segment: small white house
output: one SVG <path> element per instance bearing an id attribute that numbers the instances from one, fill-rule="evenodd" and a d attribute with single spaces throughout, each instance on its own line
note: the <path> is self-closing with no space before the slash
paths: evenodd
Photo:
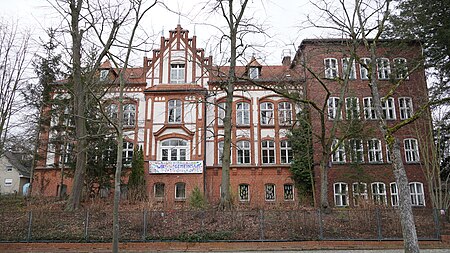
<path id="1" fill-rule="evenodd" d="M 0 194 L 23 194 L 23 186 L 28 183 L 29 183 L 30 179 L 30 174 L 29 169 L 22 165 L 17 157 L 12 152 L 6 151 L 0 158 Z"/>

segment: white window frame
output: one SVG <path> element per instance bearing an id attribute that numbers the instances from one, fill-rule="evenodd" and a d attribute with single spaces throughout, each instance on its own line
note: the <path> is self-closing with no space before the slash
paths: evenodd
<path id="1" fill-rule="evenodd" d="M 335 163 L 344 163 L 346 162 L 346 158 L 345 147 L 343 140 L 334 152 L 333 151 L 332 158 L 332 162 Z M 340 140 L 334 139 L 331 147 L 332 149 L 333 150 L 336 146 Z"/>
<path id="2" fill-rule="evenodd" d="M 399 112 L 400 120 L 404 120 L 412 117 L 413 113 L 413 107 L 412 98 L 410 97 L 400 97 L 398 98 L 399 106 Z"/>
<path id="3" fill-rule="evenodd" d="M 249 184 L 239 184 L 238 187 L 238 193 L 239 201 L 242 202 L 249 202 L 250 200 L 250 188 Z M 246 191 L 246 198 L 243 194 L 242 191 Z"/>
<path id="4" fill-rule="evenodd" d="M 350 70 L 348 79 L 351 80 L 355 80 L 356 78 L 356 67 L 355 60 L 353 59 Z M 341 75 L 345 78 L 346 77 L 347 67 L 348 67 L 348 63 L 350 60 L 350 58 L 342 58 L 342 67 L 343 75 Z"/>
<path id="5" fill-rule="evenodd" d="M 353 203 L 355 206 L 359 206 L 359 201 L 363 199 L 367 201 L 368 197 L 367 184 L 365 183 L 360 182 L 356 182 L 352 184 Z M 362 192 L 361 190 L 362 188 Z"/>
<path id="6" fill-rule="evenodd" d="M 173 99 L 168 101 L 167 120 L 168 123 L 181 123 L 182 121 L 182 106 L 183 104 L 181 100 L 175 99 Z"/>
<path id="7" fill-rule="evenodd" d="M 348 196 L 348 184 L 343 182 L 338 182 L 333 184 L 334 196 L 334 202 L 336 207 L 344 207 L 349 205 Z"/>
<path id="8" fill-rule="evenodd" d="M 252 79 L 258 79 L 260 76 L 260 71 L 259 67 L 250 67 L 249 70 L 249 78 Z"/>
<path id="9" fill-rule="evenodd" d="M 175 200 L 185 200 L 186 198 L 186 183 L 182 182 L 179 182 L 175 184 Z M 182 189 L 180 188 L 179 187 L 183 186 Z M 180 192 L 178 192 L 182 190 L 184 191 Z"/>
<path id="10" fill-rule="evenodd" d="M 13 179 L 9 178 L 5 178 L 4 182 L 4 186 L 7 187 L 11 187 L 13 183 Z"/>
<path id="11" fill-rule="evenodd" d="M 281 164 L 289 164 L 292 162 L 293 156 L 291 144 L 288 140 L 281 140 L 280 143 L 280 152 Z"/>
<path id="12" fill-rule="evenodd" d="M 181 64 L 173 63 L 174 64 L 170 64 L 170 83 L 175 84 L 180 84 L 185 83 L 185 64 Z"/>
<path id="13" fill-rule="evenodd" d="M 284 200 L 287 201 L 294 201 L 295 197 L 295 188 L 293 184 L 284 184 L 283 186 Z M 290 190 L 292 194 L 290 195 L 287 194 L 287 190 Z M 291 189 L 286 189 L 289 188 Z"/>
<path id="14" fill-rule="evenodd" d="M 369 78 L 369 72 L 368 68 L 364 67 L 364 65 L 369 66 L 371 63 L 371 59 L 369 58 L 361 58 L 360 61 L 361 61 L 360 66 L 360 76 L 362 80 L 368 80 Z"/>
<path id="15" fill-rule="evenodd" d="M 383 114 L 383 117 L 387 120 L 396 120 L 395 101 L 393 97 L 390 97 L 386 100 L 382 99 L 381 102 Z"/>
<path id="16" fill-rule="evenodd" d="M 404 139 L 404 145 L 405 159 L 406 163 L 416 163 L 420 161 L 418 143 L 417 139 L 411 138 L 408 138 Z"/>
<path id="17" fill-rule="evenodd" d="M 279 124 L 283 126 L 292 124 L 292 104 L 284 101 L 285 102 L 279 102 L 278 105 L 278 110 Z"/>
<path id="18" fill-rule="evenodd" d="M 325 78 L 329 79 L 333 79 L 338 77 L 339 76 L 338 65 L 338 60 L 335 58 L 325 58 L 324 60 Z"/>
<path id="19" fill-rule="evenodd" d="M 236 150 L 237 154 L 236 159 L 237 157 L 237 164 L 250 164 L 251 162 L 251 152 L 250 141 L 244 140 L 240 141 L 238 141 L 236 145 L 237 146 Z"/>
<path id="20" fill-rule="evenodd" d="M 371 163 L 379 163 L 383 162 L 382 149 L 381 141 L 378 139 L 374 139 L 369 139 L 367 140 L 368 152 L 368 162 Z"/>
<path id="21" fill-rule="evenodd" d="M 271 140 L 265 140 L 261 141 L 261 152 L 262 164 L 275 164 L 275 156 L 276 152 L 275 145 L 275 141 Z"/>
<path id="22" fill-rule="evenodd" d="M 111 119 L 113 121 L 117 120 L 118 116 L 118 105 L 114 103 L 112 103 L 107 106 L 107 111 L 109 119 Z"/>
<path id="23" fill-rule="evenodd" d="M 422 183 L 418 182 L 410 182 L 409 184 L 410 192 L 411 202 L 413 206 L 425 206 L 425 201 L 424 188 Z"/>
<path id="24" fill-rule="evenodd" d="M 393 183 L 390 183 L 390 188 L 391 202 L 391 206 L 396 207 L 394 206 L 399 206 L 399 201 L 398 188 L 396 183 L 395 182 L 391 182 Z"/>
<path id="25" fill-rule="evenodd" d="M 161 159 L 161 160 L 166 161 L 185 161 L 190 160 L 189 157 L 188 150 L 189 152 L 189 145 L 187 141 L 182 139 L 176 138 L 172 138 L 161 141 L 160 145 Z M 163 154 L 167 151 L 167 155 Z"/>
<path id="26" fill-rule="evenodd" d="M 353 163 L 357 162 L 359 163 L 364 162 L 364 147 L 362 139 L 350 139 L 349 142 L 349 148 L 352 153 L 351 153 L 349 157 L 351 162 Z M 356 157 L 356 162 L 355 160 Z"/>
<path id="27" fill-rule="evenodd" d="M 347 97 L 346 99 L 345 97 L 346 115 L 346 119 L 349 120 L 356 119 L 360 119 L 360 111 L 359 98 L 355 97 Z M 353 107 L 354 106 L 356 107 Z"/>
<path id="28" fill-rule="evenodd" d="M 391 72 L 389 59 L 387 58 L 378 58 L 377 61 L 377 75 L 378 79 L 383 80 L 388 80 L 390 77 Z"/>
<path id="29" fill-rule="evenodd" d="M 125 141 L 124 139 L 123 144 L 123 150 L 122 155 L 123 153 L 123 158 L 124 164 L 129 165 L 131 164 L 134 151 L 134 144 L 131 142 Z"/>
<path id="30" fill-rule="evenodd" d="M 265 201 L 273 202 L 276 201 L 276 185 L 272 183 L 267 183 L 269 184 L 265 184 Z M 268 189 L 269 191 L 271 187 L 272 190 L 271 191 L 273 192 L 272 196 L 268 195 Z"/>
<path id="31" fill-rule="evenodd" d="M 394 64 L 395 76 L 396 79 L 401 79 L 408 80 L 409 78 L 409 74 L 407 64 L 407 60 L 404 58 L 394 58 L 393 60 Z"/>
<path id="32" fill-rule="evenodd" d="M 374 106 L 372 97 L 365 97 L 363 98 L 364 116 L 366 120 L 376 120 L 377 118 L 376 112 L 375 110 L 375 106 Z"/>
<path id="33" fill-rule="evenodd" d="M 61 144 L 60 149 L 60 162 L 64 163 L 62 164 L 69 164 L 67 163 L 71 162 L 72 154 L 74 146 L 72 143 L 63 143 L 65 144 Z"/>
<path id="34" fill-rule="evenodd" d="M 372 198 L 374 202 L 374 204 L 379 205 L 381 204 L 386 205 L 387 201 L 386 187 L 385 183 L 381 182 L 373 182 L 371 185 Z"/>
<path id="35" fill-rule="evenodd" d="M 223 126 L 223 122 L 225 118 L 226 110 L 226 103 L 222 102 L 218 104 L 217 107 L 218 112 L 217 116 L 218 120 L 218 124 L 219 126 Z"/>
<path id="36" fill-rule="evenodd" d="M 338 110 L 340 101 L 339 97 L 329 97 L 327 104 L 328 106 L 328 118 L 329 120 L 333 120 L 337 119 L 338 114 Z M 341 107 L 339 118 L 338 118 L 339 120 L 342 119 L 342 109 Z"/>
<path id="37" fill-rule="evenodd" d="M 134 104 L 126 104 L 124 105 L 123 106 L 123 126 L 126 127 L 134 126 L 135 125 L 136 109 L 136 105 Z"/>
<path id="38" fill-rule="evenodd" d="M 260 111 L 261 125 L 274 125 L 274 104 L 271 102 L 262 102 L 260 105 Z"/>
<path id="39" fill-rule="evenodd" d="M 246 126 L 250 125 L 250 103 L 246 102 L 240 102 L 236 103 L 236 124 L 239 126 Z"/>
<path id="40" fill-rule="evenodd" d="M 222 164 L 223 157 L 223 153 L 224 141 L 219 141 L 218 144 L 218 164 Z"/>
<path id="41" fill-rule="evenodd" d="M 6 172 L 12 172 L 13 168 L 13 166 L 9 165 L 8 165 L 4 168 L 6 168 Z"/>
<path id="42" fill-rule="evenodd" d="M 392 162 L 391 157 L 389 152 L 389 148 L 387 144 L 386 145 L 386 161 L 387 163 L 391 163 Z"/>
<path id="43" fill-rule="evenodd" d="M 100 71 L 99 79 L 100 81 L 104 81 L 106 80 L 109 73 L 109 70 L 107 69 L 103 69 L 101 70 Z"/>

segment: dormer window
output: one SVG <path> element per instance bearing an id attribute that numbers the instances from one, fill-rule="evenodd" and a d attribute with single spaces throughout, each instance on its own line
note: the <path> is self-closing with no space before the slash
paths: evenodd
<path id="1" fill-rule="evenodd" d="M 176 84 L 186 83 L 185 82 L 185 64 L 171 64 L 170 75 L 170 82 Z"/>
<path id="2" fill-rule="evenodd" d="M 249 78 L 252 79 L 258 79 L 260 75 L 260 69 L 257 67 L 250 67 L 249 70 Z"/>
<path id="3" fill-rule="evenodd" d="M 109 71 L 110 70 L 101 70 L 100 73 L 100 81 L 105 81 L 108 75 Z"/>

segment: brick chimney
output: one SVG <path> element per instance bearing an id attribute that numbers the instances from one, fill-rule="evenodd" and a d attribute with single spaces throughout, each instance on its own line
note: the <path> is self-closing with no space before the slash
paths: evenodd
<path id="1" fill-rule="evenodd" d="M 289 66 L 291 63 L 291 51 L 288 49 L 284 49 L 282 52 L 282 65 L 285 66 Z"/>

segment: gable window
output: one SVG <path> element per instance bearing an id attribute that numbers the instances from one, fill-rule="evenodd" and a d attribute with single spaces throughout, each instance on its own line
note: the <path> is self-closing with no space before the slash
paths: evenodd
<path id="1" fill-rule="evenodd" d="M 250 164 L 250 142 L 248 141 L 240 141 L 238 142 L 237 143 L 237 163 L 240 164 Z"/>
<path id="2" fill-rule="evenodd" d="M 4 185 L 5 187 L 9 187 L 12 186 L 13 180 L 13 179 L 6 178 L 4 181 Z"/>
<path id="3" fill-rule="evenodd" d="M 237 116 L 236 123 L 238 125 L 249 125 L 250 123 L 250 104 L 245 102 L 240 102 L 236 104 L 237 111 L 236 109 L 236 118 Z"/>
<path id="4" fill-rule="evenodd" d="M 324 58 L 325 72 L 325 78 L 332 79 L 338 77 L 338 63 L 337 59 L 333 58 L 326 58 L 325 60 Z"/>
<path id="5" fill-rule="evenodd" d="M 294 200 L 294 188 L 292 184 L 284 184 L 284 200 L 286 201 L 290 201 Z"/>
<path id="6" fill-rule="evenodd" d="M 291 103 L 287 102 L 282 102 L 278 103 L 278 108 L 279 124 L 282 125 L 290 125 L 292 121 L 292 114 Z"/>
<path id="7" fill-rule="evenodd" d="M 186 184 L 181 182 L 175 184 L 175 200 L 182 200 L 186 199 Z"/>
<path id="8" fill-rule="evenodd" d="M 381 141 L 377 139 L 370 139 L 367 141 L 368 147 L 368 158 L 370 163 L 379 163 L 383 161 L 382 158 L 382 154 Z"/>
<path id="9" fill-rule="evenodd" d="M 364 159 L 363 144 L 361 139 L 351 139 L 352 140 L 349 140 L 350 153 L 351 151 L 350 158 L 351 162 L 357 163 L 359 162 L 363 162 Z"/>
<path id="10" fill-rule="evenodd" d="M 274 107 L 273 103 L 267 102 L 265 102 L 260 104 L 261 118 L 261 124 L 264 125 L 273 125 L 274 123 Z"/>
<path id="11" fill-rule="evenodd" d="M 155 183 L 154 186 L 154 196 L 155 198 L 159 198 L 160 199 L 165 197 L 165 184 L 163 183 Z"/>
<path id="12" fill-rule="evenodd" d="M 240 201 L 249 201 L 249 185 L 247 184 L 240 184 L 238 187 L 239 202 Z"/>
<path id="13" fill-rule="evenodd" d="M 182 120 L 182 116 L 181 118 L 182 112 L 182 101 L 180 100 L 169 100 L 168 103 L 168 122 L 171 123 L 180 123 Z"/>
<path id="14" fill-rule="evenodd" d="M 381 182 L 374 182 L 376 183 L 372 183 L 372 197 L 375 204 L 382 205 L 386 204 L 387 199 L 386 198 L 386 191 L 385 184 Z"/>
<path id="15" fill-rule="evenodd" d="M 363 201 L 368 199 L 367 186 L 367 185 L 368 184 L 359 182 L 360 183 L 353 183 L 352 186 L 353 201 L 355 206 L 357 206 Z"/>
<path id="16" fill-rule="evenodd" d="M 395 77 L 397 79 L 409 79 L 408 72 L 407 62 L 405 58 L 396 58 L 392 61 L 394 61 L 394 65 Z"/>
<path id="17" fill-rule="evenodd" d="M 250 67 L 249 70 L 249 78 L 252 79 L 258 79 L 260 75 L 260 69 L 257 67 Z"/>
<path id="18" fill-rule="evenodd" d="M 262 141 L 262 163 L 265 164 L 271 164 L 275 163 L 275 145 L 274 141 L 268 140 L 264 140 L 266 141 Z"/>
<path id="19" fill-rule="evenodd" d="M 185 82 L 185 64 L 171 64 L 170 67 L 170 75 L 171 83 L 176 84 L 186 83 Z"/>
<path id="20" fill-rule="evenodd" d="M 418 144 L 416 139 L 409 138 L 404 140 L 404 145 L 406 162 L 408 163 L 419 162 L 419 155 Z"/>
<path id="21" fill-rule="evenodd" d="M 161 160 L 166 161 L 185 161 L 187 157 L 187 152 L 188 146 L 186 141 L 185 140 L 177 139 L 170 139 L 161 142 Z"/>
<path id="22" fill-rule="evenodd" d="M 383 113 L 383 115 L 384 119 L 389 120 L 394 120 L 396 119 L 395 108 L 395 103 L 393 98 L 391 97 L 390 97 L 386 100 L 382 99 L 381 102 Z"/>
<path id="23" fill-rule="evenodd" d="M 374 105 L 373 106 L 373 101 L 371 97 L 366 97 L 363 99 L 364 113 L 365 119 L 372 120 L 378 119 L 377 118 Z"/>
<path id="24" fill-rule="evenodd" d="M 425 206 L 424 195 L 423 184 L 418 182 L 412 182 L 409 184 L 410 190 L 410 192 L 411 202 L 413 206 Z"/>
<path id="25" fill-rule="evenodd" d="M 348 185 L 345 183 L 335 183 L 334 186 L 334 196 L 335 206 L 340 207 L 344 206 L 348 206 Z"/>
<path id="26" fill-rule="evenodd" d="M 226 110 L 225 112 L 226 108 L 226 103 L 219 103 L 217 106 L 218 113 L 217 118 L 218 116 L 218 125 L 221 126 L 223 125 L 223 122 L 225 118 Z"/>
<path id="27" fill-rule="evenodd" d="M 221 140 L 218 144 L 218 164 L 222 164 L 223 158 L 223 154 L 224 142 L 222 141 Z"/>
<path id="28" fill-rule="evenodd" d="M 360 112 L 359 103 L 359 99 L 356 97 L 347 97 L 349 98 L 345 98 L 346 110 L 346 116 L 347 120 L 358 119 L 360 118 Z"/>
<path id="29" fill-rule="evenodd" d="M 130 165 L 132 160 L 134 148 L 133 150 L 133 143 L 124 141 L 123 144 L 123 153 L 122 151 L 123 157 L 123 163 L 127 165 Z"/>
<path id="30" fill-rule="evenodd" d="M 342 59 L 343 73 L 343 77 L 346 78 L 348 74 L 348 79 L 352 80 L 356 79 L 356 68 L 354 59 L 351 63 L 349 63 L 351 58 L 344 58 Z M 350 64 L 350 71 L 348 68 Z M 348 71 L 350 72 L 347 74 Z"/>
<path id="31" fill-rule="evenodd" d="M 377 61 L 377 69 L 378 79 L 384 80 L 389 79 L 390 73 L 391 72 L 390 68 L 389 59 L 385 58 L 378 58 Z"/>
<path id="32" fill-rule="evenodd" d="M 117 120 L 118 116 L 118 105 L 116 104 L 111 104 L 107 106 L 107 114 L 110 120 L 111 119 L 113 121 Z"/>
<path id="33" fill-rule="evenodd" d="M 399 105 L 400 119 L 403 120 L 410 118 L 411 118 L 413 112 L 412 99 L 409 97 L 400 97 L 399 100 Z"/>
<path id="34" fill-rule="evenodd" d="M 391 205 L 394 206 L 398 206 L 399 204 L 398 192 L 397 185 L 394 181 L 393 183 L 390 183 L 391 202 Z"/>
<path id="35" fill-rule="evenodd" d="M 136 109 L 134 104 L 127 104 L 123 106 L 123 124 L 125 127 L 128 126 L 134 126 L 135 124 L 135 111 Z"/>
<path id="36" fill-rule="evenodd" d="M 103 69 L 105 70 L 100 70 L 100 81 L 105 81 L 108 75 L 109 71 L 110 70 L 105 69 L 107 70 Z"/>
<path id="37" fill-rule="evenodd" d="M 12 166 L 11 165 L 7 165 L 6 168 L 6 172 L 12 172 Z"/>
<path id="38" fill-rule="evenodd" d="M 329 120 L 340 119 L 342 119 L 342 113 L 341 111 L 338 111 L 339 104 L 339 97 L 330 97 L 328 100 L 328 118 Z M 339 112 L 339 118 L 338 117 L 338 112 Z"/>
<path id="39" fill-rule="evenodd" d="M 342 141 L 339 145 L 338 147 L 339 140 L 335 139 L 332 144 L 332 150 L 335 150 L 332 155 L 332 161 L 336 163 L 343 163 L 346 161 L 345 150 L 343 143 Z"/>
<path id="40" fill-rule="evenodd" d="M 362 80 L 368 80 L 369 78 L 369 73 L 368 68 L 371 62 L 371 59 L 369 58 L 361 58 L 360 61 L 360 76 Z"/>
<path id="41" fill-rule="evenodd" d="M 268 201 L 275 201 L 276 195 L 275 189 L 275 185 L 273 184 L 266 184 L 265 187 L 265 200 Z"/>
<path id="42" fill-rule="evenodd" d="M 292 148 L 289 141 L 285 140 L 282 140 L 280 143 L 281 161 L 282 164 L 286 164 L 291 163 L 291 162 L 293 158 L 292 152 Z"/>

